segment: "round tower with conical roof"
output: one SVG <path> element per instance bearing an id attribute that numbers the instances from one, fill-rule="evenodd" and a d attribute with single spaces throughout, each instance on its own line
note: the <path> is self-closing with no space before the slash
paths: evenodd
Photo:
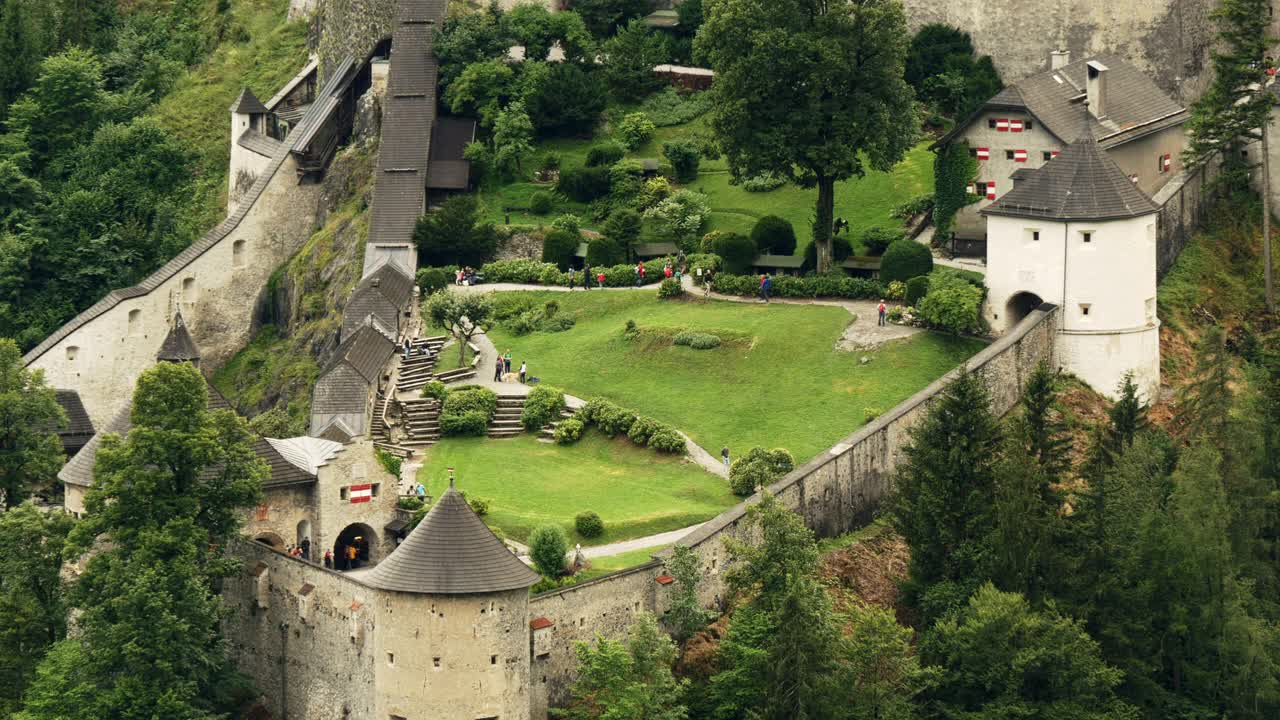
<path id="1" fill-rule="evenodd" d="M 374 647 L 377 678 L 378 717 L 411 720 L 439 718 L 500 718 L 504 720 L 526 720 L 529 716 L 530 650 L 528 628 L 528 589 L 540 579 L 487 528 L 452 484 L 402 544 L 364 578 L 365 583 L 385 592 L 379 593 Z"/>
<path id="2" fill-rule="evenodd" d="M 986 216 L 988 243 L 986 317 L 996 332 L 1006 332 L 1044 302 L 1062 308 L 1054 353 L 1059 367 L 1076 375 L 1098 391 L 1113 397 L 1126 374 L 1131 372 L 1142 396 L 1151 400 L 1159 387 L 1159 324 L 1156 314 L 1158 206 L 1133 183 L 1090 135 L 1087 121 L 1080 137 L 1044 166 L 1017 178 L 1011 190 L 981 212 Z"/>

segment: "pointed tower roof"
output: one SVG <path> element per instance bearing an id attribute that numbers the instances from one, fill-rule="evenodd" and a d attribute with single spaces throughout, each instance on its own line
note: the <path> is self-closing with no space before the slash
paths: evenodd
<path id="1" fill-rule="evenodd" d="M 471 509 L 464 498 L 451 485 L 402 544 L 363 579 L 368 585 L 387 590 L 427 594 L 465 594 L 507 591 L 527 588 L 539 581 L 539 576 L 508 550 Z"/>
<path id="2" fill-rule="evenodd" d="M 173 326 L 164 340 L 156 356 L 157 361 L 179 362 L 190 361 L 194 362 L 200 360 L 200 350 L 190 335 L 180 313 L 175 315 Z"/>
<path id="3" fill-rule="evenodd" d="M 1085 102 L 1083 130 L 1078 138 L 1042 167 L 1015 182 L 1013 188 L 994 203 L 981 211 L 981 214 L 1067 221 L 1103 220 L 1132 218 L 1159 212 L 1158 206 L 1134 184 L 1095 140 L 1089 126 L 1089 112 Z"/>
<path id="4" fill-rule="evenodd" d="M 254 115 L 257 114 L 265 114 L 269 111 L 252 92 L 249 88 L 245 87 L 229 110 L 234 113 Z"/>

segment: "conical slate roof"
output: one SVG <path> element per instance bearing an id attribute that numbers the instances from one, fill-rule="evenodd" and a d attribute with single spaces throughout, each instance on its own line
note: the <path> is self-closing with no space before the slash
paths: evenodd
<path id="1" fill-rule="evenodd" d="M 156 356 L 157 361 L 168 361 L 173 362 L 194 361 L 200 359 L 200 351 L 188 332 L 181 314 L 175 315 L 173 326 L 165 338 Z"/>
<path id="2" fill-rule="evenodd" d="M 539 580 L 539 576 L 508 550 L 471 509 L 462 495 L 451 486 L 439 499 L 419 524 L 390 556 L 377 565 L 364 579 L 367 584 L 386 590 L 428 594 L 464 594 L 497 592 L 528 588 Z"/>
<path id="3" fill-rule="evenodd" d="M 1086 125 L 1080 137 L 1042 167 L 1017 180 L 1011 190 L 980 212 L 990 215 L 1058 220 L 1105 220 L 1137 217 L 1158 212 L 1159 208 L 1129 178 L 1099 145 Z"/>
<path id="4" fill-rule="evenodd" d="M 249 88 L 245 87 L 229 110 L 234 113 L 245 114 L 265 114 L 269 111 L 252 92 Z"/>

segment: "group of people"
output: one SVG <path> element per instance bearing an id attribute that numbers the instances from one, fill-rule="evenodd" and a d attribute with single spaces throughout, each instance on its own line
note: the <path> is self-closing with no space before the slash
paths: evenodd
<path id="1" fill-rule="evenodd" d="M 512 365 L 512 354 L 510 348 L 503 354 L 497 355 L 495 359 L 495 365 L 494 382 L 502 382 L 505 375 L 510 374 Z M 521 361 L 518 371 L 519 383 L 525 383 L 527 376 L 527 363 Z"/>
<path id="2" fill-rule="evenodd" d="M 310 556 L 311 542 L 309 537 L 303 539 L 301 543 L 297 546 L 291 545 L 287 547 L 287 552 L 290 556 L 304 560 L 310 560 Z"/>
<path id="3" fill-rule="evenodd" d="M 478 280 L 476 270 L 470 266 L 466 266 L 457 270 L 455 274 L 455 285 L 476 285 Z"/>
<path id="4" fill-rule="evenodd" d="M 358 569 L 360 561 L 360 553 L 358 548 L 354 545 L 340 545 L 338 547 L 338 554 L 336 558 L 333 552 L 326 549 L 323 559 L 323 564 L 326 569 L 347 570 Z"/>

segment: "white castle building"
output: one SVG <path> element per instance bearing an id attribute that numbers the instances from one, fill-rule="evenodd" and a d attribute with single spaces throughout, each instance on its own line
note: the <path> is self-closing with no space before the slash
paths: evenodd
<path id="1" fill-rule="evenodd" d="M 1056 345 L 1057 365 L 1081 378 L 1097 391 L 1113 396 L 1126 373 L 1131 372 L 1142 396 L 1150 401 L 1159 388 L 1159 322 L 1156 315 L 1158 207 L 1100 146 L 1085 123 L 1085 131 L 1057 156 L 1038 169 L 1015 174 L 1013 189 L 982 210 L 988 229 L 986 317 L 995 332 L 1005 332 L 1043 302 L 1062 307 Z M 1087 104 L 1081 112 L 1088 117 Z"/>

